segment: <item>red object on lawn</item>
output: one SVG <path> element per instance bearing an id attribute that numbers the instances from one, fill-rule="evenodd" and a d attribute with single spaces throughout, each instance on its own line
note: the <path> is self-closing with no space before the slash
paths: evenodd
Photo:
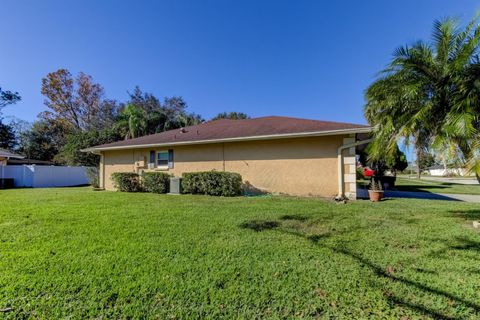
<path id="1" fill-rule="evenodd" d="M 375 171 L 371 169 L 367 168 L 364 168 L 363 175 L 366 177 L 370 177 L 375 175 Z"/>

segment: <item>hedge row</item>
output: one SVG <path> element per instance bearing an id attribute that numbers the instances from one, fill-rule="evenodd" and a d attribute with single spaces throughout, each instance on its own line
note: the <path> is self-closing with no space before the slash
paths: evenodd
<path id="1" fill-rule="evenodd" d="M 200 194 L 215 196 L 239 196 L 242 192 L 242 178 L 240 174 L 228 172 L 207 171 L 203 172 L 184 173 L 181 181 L 183 193 Z M 115 187 L 118 191 L 127 192 L 140 192 L 165 193 L 169 192 L 169 183 L 171 175 L 161 172 L 144 172 L 141 176 L 135 173 L 116 172 L 118 173 L 113 173 L 111 177 Z"/>
<path id="2" fill-rule="evenodd" d="M 228 172 L 206 171 L 208 172 L 202 172 L 184 173 L 182 176 L 182 193 L 201 194 L 215 196 L 239 196 L 242 192 L 242 178 L 240 174 Z"/>
<path id="3" fill-rule="evenodd" d="M 144 172 L 142 175 L 142 180 L 145 191 L 153 193 L 168 193 L 169 191 L 170 175 L 166 173 L 158 172 Z"/>
<path id="4" fill-rule="evenodd" d="M 169 180 L 171 175 L 161 172 L 144 172 L 141 176 L 136 173 L 117 172 L 112 174 L 111 178 L 114 184 L 114 186 L 118 191 L 127 192 L 142 192 L 144 191 L 154 193 L 167 193 L 169 190 Z"/>

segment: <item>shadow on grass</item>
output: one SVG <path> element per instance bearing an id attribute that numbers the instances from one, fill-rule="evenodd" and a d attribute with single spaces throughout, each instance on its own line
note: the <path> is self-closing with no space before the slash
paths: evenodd
<path id="1" fill-rule="evenodd" d="M 289 220 L 302 221 L 306 221 L 308 218 L 304 216 L 300 215 L 298 215 L 292 214 L 294 215 L 284 215 L 279 218 L 281 220 Z"/>
<path id="2" fill-rule="evenodd" d="M 447 246 L 443 249 L 437 251 L 433 253 L 433 255 L 437 255 L 442 254 L 451 250 L 470 251 L 476 251 L 480 252 L 480 242 L 474 241 L 469 239 L 465 237 L 455 237 L 456 244 L 453 244 L 447 243 Z"/>
<path id="3" fill-rule="evenodd" d="M 396 275 L 394 271 L 376 264 L 358 253 L 348 250 L 340 245 L 329 245 L 321 240 L 337 235 L 348 233 L 355 230 L 334 231 L 322 234 L 314 235 L 305 234 L 301 229 L 289 229 L 284 227 L 280 221 L 253 220 L 242 224 L 239 227 L 252 229 L 258 232 L 259 231 L 275 229 L 275 232 L 279 232 L 304 238 L 315 244 L 330 250 L 335 253 L 347 256 L 355 261 L 358 265 L 368 268 L 377 278 L 386 279 L 391 282 L 401 284 L 416 290 L 433 295 L 439 296 L 462 305 L 473 310 L 477 316 L 480 312 L 480 303 L 469 301 L 460 296 L 415 280 L 413 280 L 401 275 Z M 396 305 L 407 308 L 434 319 L 454 319 L 456 318 L 430 308 L 421 304 L 411 302 L 389 293 L 386 297 L 389 302 Z M 466 238 L 457 238 L 458 244 L 449 246 L 443 250 L 473 250 L 480 251 L 480 243 Z M 304 216 L 287 215 L 280 218 L 282 220 L 297 220 L 301 222 L 308 220 Z M 474 210 L 476 214 L 480 214 L 480 211 Z"/>
<path id="4" fill-rule="evenodd" d="M 388 279 L 389 280 L 407 285 L 431 294 L 442 296 L 446 298 L 457 302 L 474 310 L 478 313 L 480 310 L 480 305 L 474 302 L 469 301 L 462 298 L 458 296 L 437 288 L 433 288 L 417 281 L 411 280 L 407 278 L 401 276 L 397 276 L 392 273 L 388 272 L 379 266 L 365 258 L 356 253 L 350 251 L 343 248 L 331 248 L 333 251 L 350 257 L 356 261 L 360 264 L 369 268 L 376 276 Z M 448 316 L 429 310 L 431 312 L 431 316 L 434 317 L 441 315 L 440 319 L 441 318 L 448 318 Z"/>
<path id="5" fill-rule="evenodd" d="M 480 221 L 480 210 L 474 209 L 472 210 L 458 210 L 448 211 L 453 214 L 454 217 L 460 217 L 465 219 L 474 220 L 479 219 Z"/>
<path id="6" fill-rule="evenodd" d="M 307 239 L 314 243 L 318 243 L 322 240 L 330 237 L 331 235 L 328 233 L 325 234 L 311 235 L 306 236 Z"/>
<path id="7" fill-rule="evenodd" d="M 244 195 L 247 196 L 256 196 L 267 195 L 270 194 L 266 191 L 258 188 L 252 185 L 249 181 L 245 181 L 242 185 L 241 187 Z"/>
<path id="8" fill-rule="evenodd" d="M 390 296 L 386 299 L 391 303 L 397 305 L 401 307 L 408 308 L 424 315 L 432 318 L 438 320 L 444 320 L 442 319 L 451 320 L 456 319 L 458 318 L 448 316 L 446 315 L 424 307 L 424 306 L 417 304 L 411 303 L 394 296 Z"/>
<path id="9" fill-rule="evenodd" d="M 279 227 L 280 223 L 276 221 L 266 220 L 252 220 L 250 221 L 244 222 L 240 224 L 240 227 L 246 229 L 250 229 L 255 231 L 258 232 L 265 230 L 275 229 L 275 228 Z"/>
<path id="10" fill-rule="evenodd" d="M 480 252 L 480 242 L 477 242 L 464 237 L 456 237 L 456 240 L 461 243 L 450 247 L 451 249 L 456 250 L 472 250 Z"/>
<path id="11" fill-rule="evenodd" d="M 423 186 L 415 185 L 398 185 L 400 186 L 396 186 L 394 190 L 401 191 L 420 192 L 431 192 L 428 190 L 432 189 L 434 191 L 440 191 L 434 189 L 438 189 L 442 190 L 451 188 L 448 186 L 433 186 L 427 185 Z"/>

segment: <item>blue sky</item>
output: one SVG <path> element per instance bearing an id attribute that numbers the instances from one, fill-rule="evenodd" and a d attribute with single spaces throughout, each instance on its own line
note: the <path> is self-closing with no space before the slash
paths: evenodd
<path id="1" fill-rule="evenodd" d="M 66 68 L 75 74 L 80 71 L 87 73 L 104 86 L 108 98 L 124 100 L 136 84 L 159 97 L 177 95 L 183 96 L 189 105 L 189 110 L 209 118 L 222 111 L 243 111 L 253 116 L 282 115 L 327 120 L 365 123 L 362 110 L 364 90 L 389 60 L 391 54 L 396 47 L 429 36 L 433 20 L 450 15 L 468 21 L 480 7 L 477 1 L 448 0 L 410 1 L 238 1 L 97 1 L 91 0 L 63 1 L 36 1 L 2 0 L 0 14 L 1 39 L 0 56 L 0 84 L 3 88 L 19 91 L 23 99 L 21 103 L 6 108 L 3 114 L 31 121 L 44 109 L 40 88 L 42 76 L 59 68 Z"/>

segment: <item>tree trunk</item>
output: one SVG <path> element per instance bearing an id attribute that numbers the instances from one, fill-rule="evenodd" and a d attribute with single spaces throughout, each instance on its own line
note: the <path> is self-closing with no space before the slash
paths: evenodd
<path id="1" fill-rule="evenodd" d="M 417 179 L 420 179 L 421 177 L 420 159 L 420 152 L 418 148 L 417 149 L 416 156 L 417 172 Z"/>
<path id="2" fill-rule="evenodd" d="M 478 172 L 475 173 L 476 177 L 476 178 L 480 185 L 480 176 Z"/>

